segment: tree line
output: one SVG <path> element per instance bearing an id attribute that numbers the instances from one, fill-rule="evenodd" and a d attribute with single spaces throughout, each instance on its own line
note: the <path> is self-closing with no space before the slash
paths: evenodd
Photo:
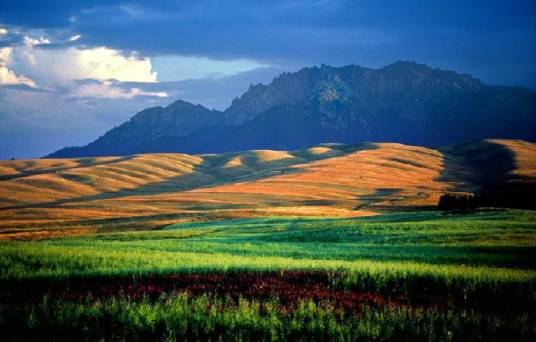
<path id="1" fill-rule="evenodd" d="M 447 193 L 440 196 L 437 209 L 446 211 L 455 210 L 461 210 L 474 209 L 484 207 L 513 208 L 526 209 L 536 209 L 536 202 L 535 198 L 536 192 L 534 189 L 526 189 L 526 191 L 488 191 L 476 194 L 458 193 Z"/>

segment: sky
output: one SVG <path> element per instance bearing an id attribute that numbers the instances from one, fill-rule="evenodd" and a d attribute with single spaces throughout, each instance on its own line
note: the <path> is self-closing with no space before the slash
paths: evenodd
<path id="1" fill-rule="evenodd" d="M 536 0 L 416 0 L 394 1 L 368 0 L 172 1 L 168 0 L 132 1 L 28 0 L 24 1 L 0 0 L 0 159 L 41 157 L 62 147 L 86 144 L 146 107 L 167 105 L 179 99 L 222 110 L 235 98 L 247 90 L 250 84 L 266 83 L 282 72 L 323 63 L 336 66 L 354 64 L 377 68 L 399 60 L 411 60 L 437 67 L 470 74 L 489 84 L 523 86 L 536 90 Z"/>

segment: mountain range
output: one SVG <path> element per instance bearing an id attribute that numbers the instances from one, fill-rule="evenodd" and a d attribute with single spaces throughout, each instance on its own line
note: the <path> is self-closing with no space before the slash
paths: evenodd
<path id="1" fill-rule="evenodd" d="M 49 158 L 65 158 L 126 155 L 141 153 L 174 152 L 194 154 L 219 153 L 257 149 L 292 150 L 327 142 L 337 143 L 376 142 L 385 141 L 432 147 L 443 146 L 463 141 L 491 138 L 512 138 L 536 141 L 536 93 L 526 88 L 488 85 L 468 75 L 434 68 L 413 62 L 397 62 L 377 70 L 354 65 L 339 67 L 324 65 L 302 69 L 292 73 L 283 73 L 268 84 L 253 85 L 224 111 L 212 110 L 180 100 L 165 107 L 148 108 L 136 114 L 128 121 L 112 129 L 86 146 L 64 148 L 47 156 Z"/>

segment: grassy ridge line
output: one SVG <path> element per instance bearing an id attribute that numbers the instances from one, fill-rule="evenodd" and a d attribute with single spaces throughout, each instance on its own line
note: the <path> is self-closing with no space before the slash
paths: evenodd
<path id="1" fill-rule="evenodd" d="M 21 161 L 0 161 L 0 181 L 4 181 L 0 189 L 3 201 L 9 199 L 8 203 L 0 203 L 9 206 L 12 201 L 21 205 L 87 196 L 103 195 L 111 193 L 120 196 L 120 192 L 137 191 L 141 194 L 151 185 L 162 185 L 161 192 L 178 191 L 188 188 L 217 184 L 231 180 L 237 176 L 250 176 L 259 172 L 301 163 L 306 163 L 319 159 L 333 157 L 330 153 L 313 154 L 303 153 L 307 150 L 294 151 L 303 158 L 296 157 L 288 152 L 278 151 L 253 151 L 204 156 L 170 153 L 140 154 L 122 157 L 108 157 L 50 160 L 44 159 Z M 228 163 L 234 160 L 247 161 L 247 167 L 229 167 Z M 353 148 L 347 146 L 341 146 L 342 150 Z M 336 156 L 344 153 L 337 150 Z"/>
<path id="2" fill-rule="evenodd" d="M 152 202 L 176 200 L 184 203 L 189 198 L 201 204 L 217 200 L 221 202 L 219 194 L 225 193 L 225 198 L 220 205 L 233 204 L 246 195 L 263 194 L 266 198 L 261 203 L 267 209 L 285 206 L 299 194 L 299 207 L 306 208 L 311 205 L 310 201 L 327 201 L 325 206 L 326 216 L 330 215 L 329 208 L 334 207 L 346 210 L 346 215 L 356 214 L 352 210 L 358 202 L 356 196 L 374 194 L 377 188 L 393 188 L 393 180 L 398 181 L 396 188 L 408 188 L 410 193 L 406 199 L 410 201 L 427 201 L 426 196 L 413 198 L 419 192 L 437 192 L 449 185 L 439 180 L 442 161 L 441 153 L 424 148 L 392 144 L 363 144 L 354 146 L 345 145 L 314 148 L 290 152 L 280 151 L 254 151 L 217 155 L 193 156 L 178 154 L 150 154 L 129 156 L 108 161 L 87 163 L 74 160 L 71 168 L 40 168 L 40 174 L 24 174 L 24 165 L 46 163 L 40 161 L 18 162 L 21 174 L 19 178 L 5 179 L 0 186 L 1 207 L 7 208 L 20 206 L 23 212 L 26 205 L 35 206 L 47 205 L 55 207 L 65 203 L 74 205 L 68 218 L 81 216 L 86 208 L 78 208 L 75 204 L 86 203 L 92 206 L 104 203 L 108 197 L 127 202 L 134 195 L 139 196 L 139 206 L 144 209 L 153 208 Z M 230 192 L 224 189 L 226 183 L 237 183 Z M 0 166 L 12 168 L 15 162 L 0 162 Z M 405 159 L 415 162 L 423 167 L 407 166 Z M 185 193 L 184 189 L 196 189 L 200 192 Z M 263 180 L 274 182 L 277 186 L 268 185 Z M 118 207 L 124 207 L 127 203 L 114 203 Z M 278 189 L 281 193 L 272 193 L 271 189 Z M 367 197 L 364 202 L 369 203 L 372 199 Z M 378 174 L 384 174 L 385 178 L 378 178 Z M 420 190 L 414 189 L 417 181 Z M 396 156 L 404 159 L 390 160 Z M 428 204 L 435 203 L 435 199 L 431 199 Z M 421 181 L 415 180 L 425 175 Z M 395 173 L 396 177 L 387 177 Z"/>
<path id="3" fill-rule="evenodd" d="M 0 162 L 0 239 L 39 239 L 68 234 L 74 235 L 102 231 L 144 230 L 158 228 L 182 220 L 200 219 L 205 221 L 228 218 L 282 215 L 300 216 L 349 217 L 371 215 L 387 211 L 431 208 L 436 205 L 440 195 L 447 191 L 476 191 L 484 176 L 480 173 L 493 172 L 495 178 L 523 186 L 536 177 L 535 144 L 510 140 L 476 142 L 449 150 L 438 151 L 420 147 L 386 143 L 323 146 L 297 151 L 250 151 L 226 154 L 193 156 L 178 154 L 149 154 L 103 159 L 80 159 L 52 161 L 28 161 Z M 479 168 L 472 167 L 467 159 L 467 153 L 482 161 Z"/>

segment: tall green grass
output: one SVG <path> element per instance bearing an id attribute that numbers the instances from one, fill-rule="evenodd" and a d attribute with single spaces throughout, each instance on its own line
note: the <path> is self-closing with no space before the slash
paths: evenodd
<path id="1" fill-rule="evenodd" d="M 533 322 L 536 316 L 536 211 L 508 210 L 446 216 L 438 212 L 423 212 L 350 219 L 300 218 L 283 217 L 175 224 L 158 231 L 107 233 L 33 241 L 0 241 L 0 288 L 10 288 L 45 281 L 60 287 L 74 277 L 129 277 L 135 282 L 138 277 L 186 272 L 241 272 L 245 270 L 261 272 L 301 269 L 327 272 L 332 289 L 365 291 L 406 299 L 411 306 L 364 307 L 360 312 L 349 314 L 335 310 L 329 302 L 300 302 L 291 310 L 282 309 L 276 298 L 260 302 L 253 299 L 236 302 L 210 296 L 192 297 L 182 294 L 165 295 L 157 300 L 137 300 L 121 297 L 75 301 L 45 299 L 42 303 L 27 303 L 23 305 L 0 304 L 0 329 L 5 339 L 106 340 L 252 340 L 356 340 L 534 340 L 536 334 Z M 429 307 L 435 298 L 448 298 L 445 308 Z M 419 306 L 424 297 L 428 306 Z"/>
<path id="2" fill-rule="evenodd" d="M 299 302 L 290 310 L 282 309 L 276 299 L 262 302 L 242 299 L 237 303 L 228 300 L 204 296 L 193 298 L 183 294 L 164 296 L 155 301 L 144 300 L 136 301 L 123 297 L 103 300 L 88 300 L 84 302 L 60 301 L 52 302 L 45 298 L 43 302 L 12 310 L 0 309 L 0 326 L 3 330 L 3 336 L 6 340 L 27 339 L 50 340 L 117 340 L 161 340 L 165 341 L 188 340 L 257 340 L 342 341 L 361 340 L 396 341 L 405 340 L 409 341 L 424 340 L 432 341 L 471 340 L 530 340 L 536 337 L 536 330 L 532 320 L 535 316 L 525 315 L 512 316 L 500 314 L 484 314 L 469 310 L 453 311 L 426 310 L 406 307 L 364 307 L 358 316 L 337 310 L 328 303 Z"/>
<path id="3" fill-rule="evenodd" d="M 333 283 L 346 288 L 383 292 L 390 291 L 405 293 L 416 291 L 416 286 L 446 289 L 464 296 L 477 296 L 483 293 L 510 293 L 536 301 L 536 212 L 512 210 L 447 216 L 437 212 L 425 212 L 387 215 L 378 217 L 349 219 L 271 218 L 176 224 L 159 231 L 107 233 L 38 241 L 12 241 L 0 243 L 0 280 L 3 284 L 23 279 L 42 278 L 64 278 L 86 276 L 141 276 L 149 274 L 166 274 L 178 272 L 227 272 L 244 270 L 267 271 L 295 269 L 327 270 L 333 273 Z"/>

